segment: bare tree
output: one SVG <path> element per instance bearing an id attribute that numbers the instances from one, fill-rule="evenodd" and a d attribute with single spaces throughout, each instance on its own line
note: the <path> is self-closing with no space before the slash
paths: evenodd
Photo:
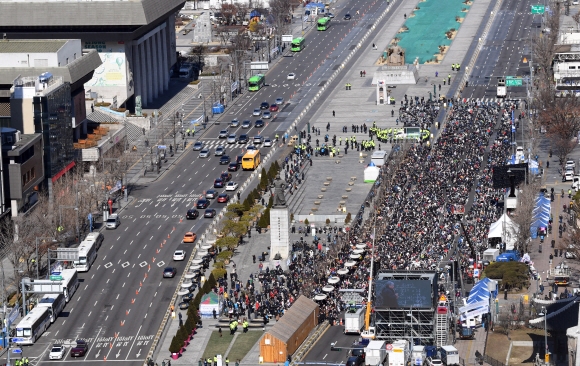
<path id="1" fill-rule="evenodd" d="M 515 248 L 523 253 L 529 252 L 529 244 L 531 237 L 530 228 L 533 222 L 533 213 L 537 196 L 540 189 L 540 180 L 534 180 L 527 185 L 520 186 L 518 190 L 518 208 L 511 218 L 517 226 L 519 230 L 507 227 L 505 228 L 506 236 L 517 237 Z"/>
<path id="2" fill-rule="evenodd" d="M 291 5 L 289 1 L 285 0 L 269 0 L 270 10 L 272 15 L 274 19 L 275 35 L 280 37 L 284 32 L 286 27 L 285 26 L 289 17 L 291 10 Z"/>
<path id="3" fill-rule="evenodd" d="M 221 13 L 224 19 L 226 25 L 230 25 L 235 22 L 234 21 L 235 17 L 238 12 L 237 6 L 233 4 L 223 3 L 222 2 L 221 9 Z"/>

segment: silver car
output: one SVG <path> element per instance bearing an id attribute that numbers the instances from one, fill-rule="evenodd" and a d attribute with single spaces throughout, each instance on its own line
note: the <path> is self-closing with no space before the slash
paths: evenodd
<path id="1" fill-rule="evenodd" d="M 230 134 L 227 138 L 227 143 L 232 144 L 236 143 L 237 142 L 237 138 L 236 134 Z"/>
<path id="2" fill-rule="evenodd" d="M 238 127 L 240 123 L 238 119 L 235 119 L 231 121 L 230 126 L 233 127 Z"/>
<path id="3" fill-rule="evenodd" d="M 201 141 L 196 141 L 198 142 L 195 142 L 193 146 L 193 150 L 198 151 L 203 149 L 204 145 L 205 144 Z"/>
<path id="4" fill-rule="evenodd" d="M 207 158 L 210 154 L 210 153 L 209 149 L 204 149 L 200 151 L 199 156 L 201 158 Z"/>
<path id="5" fill-rule="evenodd" d="M 227 129 L 224 129 L 219 132 L 218 138 L 222 139 L 223 138 L 227 138 L 229 133 Z"/>
<path id="6" fill-rule="evenodd" d="M 267 137 L 265 139 L 264 137 L 263 146 L 266 147 L 271 147 L 272 145 L 273 144 L 271 139 Z"/>
<path id="7" fill-rule="evenodd" d="M 265 111 L 262 116 L 263 119 L 270 119 L 271 117 L 271 112 L 267 111 Z"/>
<path id="8" fill-rule="evenodd" d="M 255 110 L 254 108 L 252 115 L 255 116 L 261 116 L 262 112 L 260 108 L 256 108 Z"/>
<path id="9" fill-rule="evenodd" d="M 225 151 L 225 148 L 223 146 L 219 146 L 215 148 L 215 156 L 220 156 L 224 155 Z"/>

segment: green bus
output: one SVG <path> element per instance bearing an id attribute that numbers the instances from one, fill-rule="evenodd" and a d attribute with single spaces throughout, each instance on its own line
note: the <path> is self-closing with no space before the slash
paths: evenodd
<path id="1" fill-rule="evenodd" d="M 291 51 L 294 52 L 298 52 L 305 48 L 304 47 L 305 39 L 302 37 L 298 37 L 293 40 L 291 46 Z"/>
<path id="2" fill-rule="evenodd" d="M 262 74 L 258 74 L 253 76 L 248 80 L 249 85 L 248 88 L 249 91 L 256 91 L 260 90 L 263 85 L 264 87 L 265 80 L 265 76 Z"/>
<path id="3" fill-rule="evenodd" d="M 328 17 L 324 17 L 320 19 L 319 19 L 317 23 L 317 30 L 320 31 L 324 31 L 328 29 L 330 27 L 331 23 L 331 19 Z"/>

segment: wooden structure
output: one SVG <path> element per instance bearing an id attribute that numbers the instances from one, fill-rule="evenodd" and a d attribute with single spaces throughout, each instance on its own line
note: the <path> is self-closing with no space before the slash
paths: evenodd
<path id="1" fill-rule="evenodd" d="M 291 307 L 270 330 L 263 335 L 260 341 L 260 355 L 265 363 L 284 363 L 289 355 L 292 355 L 304 341 L 312 330 L 317 326 L 318 322 L 319 308 L 318 304 L 304 296 L 300 296 Z"/>

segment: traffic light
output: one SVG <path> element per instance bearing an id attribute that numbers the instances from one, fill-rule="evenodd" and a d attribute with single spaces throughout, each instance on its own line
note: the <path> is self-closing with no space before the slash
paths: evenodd
<path id="1" fill-rule="evenodd" d="M 335 346 L 337 342 L 333 342 L 335 343 L 331 343 L 331 351 L 342 351 L 342 348 L 341 348 Z"/>

